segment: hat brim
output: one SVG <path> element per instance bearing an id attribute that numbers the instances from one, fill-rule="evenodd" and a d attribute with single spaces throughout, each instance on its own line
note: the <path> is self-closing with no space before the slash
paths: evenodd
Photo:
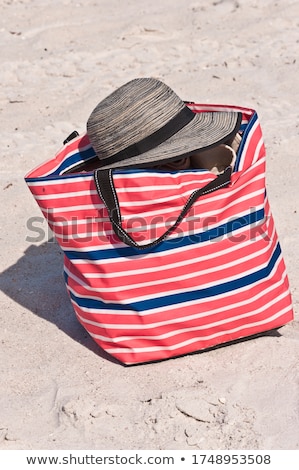
<path id="1" fill-rule="evenodd" d="M 206 150 L 222 143 L 229 139 L 233 135 L 238 132 L 241 124 L 242 114 L 237 112 L 224 112 L 204 112 L 196 113 L 193 119 L 184 127 L 174 135 L 151 150 L 127 159 L 121 162 L 100 166 L 100 169 L 134 167 L 146 167 L 158 165 L 172 161 L 202 150 Z"/>

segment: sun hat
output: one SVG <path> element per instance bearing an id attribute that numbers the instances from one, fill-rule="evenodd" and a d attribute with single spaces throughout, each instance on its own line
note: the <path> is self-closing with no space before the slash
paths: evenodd
<path id="1" fill-rule="evenodd" d="M 169 86 L 154 78 L 138 78 L 128 82 L 113 92 L 99 103 L 92 112 L 87 122 L 87 134 L 100 162 L 100 168 L 117 168 L 155 165 L 179 159 L 191 153 L 212 147 L 223 142 L 238 131 L 241 121 L 241 114 L 237 112 L 208 112 L 194 113 L 176 94 Z"/>

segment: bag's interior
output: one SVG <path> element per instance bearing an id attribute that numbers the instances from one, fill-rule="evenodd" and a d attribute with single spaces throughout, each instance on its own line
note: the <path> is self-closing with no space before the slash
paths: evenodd
<path id="1" fill-rule="evenodd" d="M 141 168 L 154 169 L 165 171 L 176 171 L 190 169 L 200 169 L 207 170 L 217 175 L 222 173 L 228 166 L 234 167 L 237 152 L 242 138 L 240 131 L 226 142 L 206 150 L 195 152 L 186 157 L 159 165 L 152 165 L 147 166 L 143 164 Z M 100 167 L 98 158 L 96 156 L 86 161 L 81 163 L 75 167 L 65 172 L 64 174 L 83 172 L 92 172 Z"/>

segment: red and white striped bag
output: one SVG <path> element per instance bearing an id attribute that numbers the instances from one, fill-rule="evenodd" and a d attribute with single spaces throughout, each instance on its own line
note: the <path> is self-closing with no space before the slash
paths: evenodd
<path id="1" fill-rule="evenodd" d="M 294 318 L 287 275 L 265 189 L 265 150 L 259 121 L 255 110 L 230 106 L 191 104 L 193 112 L 238 110 L 243 116 L 240 132 L 242 137 L 234 168 L 217 177 L 209 171 L 195 169 L 172 172 L 132 169 L 89 172 L 78 171 L 78 164 L 85 164 L 96 156 L 86 135 L 79 136 L 64 145 L 55 157 L 28 173 L 25 180 L 64 252 L 64 272 L 66 285 L 78 320 L 102 349 L 125 364 L 135 364 L 178 356 L 280 327 Z"/>

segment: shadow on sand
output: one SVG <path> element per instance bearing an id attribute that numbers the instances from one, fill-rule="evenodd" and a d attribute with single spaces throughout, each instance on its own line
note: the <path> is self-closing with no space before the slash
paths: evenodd
<path id="1" fill-rule="evenodd" d="M 63 253 L 56 242 L 51 238 L 50 240 L 40 245 L 30 245 L 19 260 L 13 265 L 0 274 L 0 280 L 1 290 L 13 300 L 41 318 L 53 323 L 62 331 L 70 337 L 98 355 L 112 362 L 119 363 L 97 345 L 77 320 L 68 296 L 64 282 L 63 273 Z"/>

